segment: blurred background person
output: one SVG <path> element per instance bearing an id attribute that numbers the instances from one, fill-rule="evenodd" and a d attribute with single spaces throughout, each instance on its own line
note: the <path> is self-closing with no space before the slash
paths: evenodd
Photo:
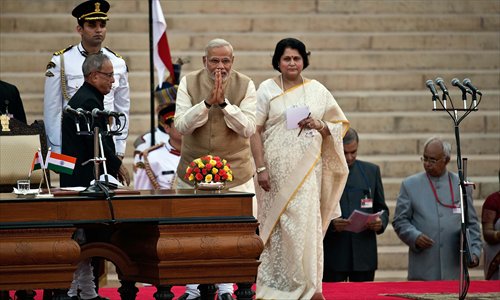
<path id="1" fill-rule="evenodd" d="M 500 270 L 499 272 L 500 264 L 500 191 L 496 191 L 488 196 L 482 206 L 482 216 L 481 220 L 483 237 L 485 242 L 483 246 L 484 252 L 484 272 L 486 280 L 500 280 Z M 500 171 L 499 173 L 499 181 L 500 179 Z"/>
<path id="2" fill-rule="evenodd" d="M 12 118 L 12 117 L 22 122 L 27 124 L 27 121 L 25 112 L 18 88 L 16 86 L 1 80 L 0 81 L 0 114 L 6 114 Z"/>

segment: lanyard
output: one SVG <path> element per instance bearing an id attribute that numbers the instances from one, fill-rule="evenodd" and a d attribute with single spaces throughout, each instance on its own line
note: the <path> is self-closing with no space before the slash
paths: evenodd
<path id="1" fill-rule="evenodd" d="M 369 197 L 372 198 L 371 188 L 367 178 L 363 169 L 360 164 L 356 161 L 355 164 L 358 168 L 359 169 L 362 176 L 368 189 Z"/>
<path id="2" fill-rule="evenodd" d="M 364 180 L 367 189 L 350 186 L 346 185 L 346 190 L 351 191 L 359 190 L 364 192 L 365 198 L 367 197 L 372 198 L 372 193 L 371 189 L 370 184 L 364 171 L 360 164 L 359 165 L 358 161 L 355 161 L 354 164 L 353 168 L 358 168 L 362 177 L 363 177 L 363 182 Z"/>
<path id="3" fill-rule="evenodd" d="M 430 185 L 436 200 L 436 202 L 445 207 L 452 208 L 457 208 L 457 207 L 454 203 L 454 195 L 451 181 L 451 177 L 449 173 L 448 175 L 450 192 L 451 194 L 451 199 L 452 205 L 448 205 L 441 202 L 438 197 L 436 189 L 433 184 L 428 174 L 426 174 Z"/>

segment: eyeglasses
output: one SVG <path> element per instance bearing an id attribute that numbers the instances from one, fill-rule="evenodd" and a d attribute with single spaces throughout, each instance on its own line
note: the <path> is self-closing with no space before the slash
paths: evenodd
<path id="1" fill-rule="evenodd" d="M 426 162 L 433 165 L 434 164 L 435 164 L 443 159 L 445 157 L 439 158 L 441 159 L 436 159 L 424 157 L 422 157 L 420 158 L 421 162 Z"/>
<path id="2" fill-rule="evenodd" d="M 99 71 L 96 71 L 96 72 L 104 75 L 109 78 L 113 78 L 114 74 L 114 72 L 107 73 Z"/>
<path id="3" fill-rule="evenodd" d="M 221 63 L 225 66 L 229 66 L 232 62 L 232 60 L 231 59 L 227 57 L 223 58 L 219 58 L 213 57 L 208 59 L 208 63 L 214 66 L 220 65 L 218 64 Z"/>

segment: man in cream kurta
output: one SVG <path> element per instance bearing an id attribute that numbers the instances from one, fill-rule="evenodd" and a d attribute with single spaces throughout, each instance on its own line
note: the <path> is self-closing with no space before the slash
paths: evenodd
<path id="1" fill-rule="evenodd" d="M 214 39 L 206 45 L 203 61 L 205 68 L 191 73 L 181 79 L 177 94 L 175 121 L 175 127 L 183 136 L 180 162 L 177 171 L 177 188 L 194 188 L 184 177 L 187 165 L 195 159 L 208 154 L 216 155 L 228 161 L 231 165 L 234 177 L 233 181 L 226 183 L 230 190 L 237 191 L 255 193 L 253 179 L 254 169 L 249 139 L 255 133 L 256 93 L 255 86 L 251 79 L 244 75 L 231 69 L 234 59 L 232 46 L 226 41 L 221 39 Z M 233 288 L 231 284 L 219 284 L 219 299 L 224 300 L 232 299 Z M 188 285 L 186 292 L 180 299 L 196 299 L 201 296 L 195 285 Z"/>

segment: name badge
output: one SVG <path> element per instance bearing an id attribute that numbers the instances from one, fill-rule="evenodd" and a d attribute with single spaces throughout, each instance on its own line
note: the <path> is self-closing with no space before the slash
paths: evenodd
<path id="1" fill-rule="evenodd" d="M 461 208 L 459 207 L 455 207 L 457 208 L 453 208 L 453 213 L 456 214 L 461 214 Z"/>
<path id="2" fill-rule="evenodd" d="M 361 200 L 361 208 L 372 208 L 373 206 L 373 199 L 369 198 L 364 198 L 362 199 Z"/>

